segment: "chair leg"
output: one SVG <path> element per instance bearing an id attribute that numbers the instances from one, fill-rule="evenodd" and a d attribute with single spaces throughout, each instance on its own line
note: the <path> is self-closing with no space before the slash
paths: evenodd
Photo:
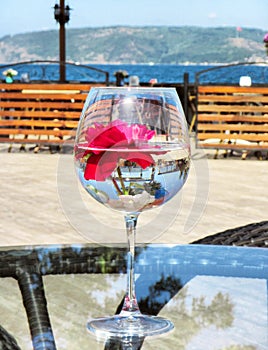
<path id="1" fill-rule="evenodd" d="M 30 272 L 23 270 L 19 270 L 17 273 L 17 278 L 18 282 L 21 292 L 25 309 L 26 309 L 27 316 L 32 339 L 33 347 L 34 350 L 47 349 L 52 350 L 56 350 L 56 346 L 52 329 L 47 308 L 47 304 L 44 289 L 43 283 L 42 276 L 36 272 Z"/>
<path id="2" fill-rule="evenodd" d="M 248 152 L 249 151 L 243 151 L 241 158 L 243 160 L 245 160 L 247 158 Z"/>
<path id="3" fill-rule="evenodd" d="M 40 146 L 38 145 L 36 145 L 33 150 L 34 153 L 38 153 L 40 149 Z"/>
<path id="4" fill-rule="evenodd" d="M 261 151 L 256 151 L 255 153 L 255 157 L 256 156 L 258 160 L 263 160 L 263 156 Z"/>

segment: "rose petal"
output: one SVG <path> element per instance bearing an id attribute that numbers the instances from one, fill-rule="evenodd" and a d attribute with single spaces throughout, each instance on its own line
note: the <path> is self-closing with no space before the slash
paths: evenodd
<path id="1" fill-rule="evenodd" d="M 154 160 L 150 154 L 148 153 L 137 152 L 124 152 L 121 157 L 132 162 L 134 162 L 136 163 L 144 169 L 145 169 L 149 166 L 154 164 Z"/>
<path id="2" fill-rule="evenodd" d="M 148 129 L 145 125 L 135 124 L 129 125 L 125 123 L 125 124 L 118 125 L 118 127 L 125 135 L 129 143 L 132 143 L 136 141 L 147 141 L 151 139 L 155 134 L 155 131 Z"/>
<path id="3" fill-rule="evenodd" d="M 126 142 L 127 140 L 125 134 L 120 131 L 117 127 L 113 126 L 114 127 L 104 128 L 102 129 L 94 132 L 90 131 L 90 133 L 88 132 L 86 137 L 88 142 L 89 142 L 88 147 L 91 148 L 100 148 L 100 149 L 113 147 L 117 145 L 119 143 Z M 93 150 L 94 153 L 97 153 L 99 151 Z"/>
<path id="4" fill-rule="evenodd" d="M 99 154 L 92 154 L 89 158 L 86 165 L 84 175 L 85 179 L 88 180 L 105 181 L 111 174 L 115 169 L 117 166 L 118 156 L 119 155 L 113 152 L 103 152 Z"/>

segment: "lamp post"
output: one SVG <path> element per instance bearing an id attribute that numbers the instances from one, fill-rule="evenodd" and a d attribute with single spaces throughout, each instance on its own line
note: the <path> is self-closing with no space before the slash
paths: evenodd
<path id="1" fill-rule="evenodd" d="M 65 82 L 66 78 L 66 74 L 65 65 L 66 58 L 65 54 L 66 50 L 65 43 L 65 24 L 69 22 L 70 18 L 70 10 L 71 10 L 69 6 L 65 6 L 65 0 L 60 0 L 60 6 L 57 2 L 54 7 L 54 17 L 56 21 L 60 24 L 59 39 L 59 46 L 60 50 L 59 54 L 60 66 L 60 82 Z"/>

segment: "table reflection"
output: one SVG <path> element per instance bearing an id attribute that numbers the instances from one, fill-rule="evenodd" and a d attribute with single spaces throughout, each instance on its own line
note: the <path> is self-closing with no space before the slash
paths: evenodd
<path id="1" fill-rule="evenodd" d="M 31 349 L 31 339 L 25 335 L 25 311 L 18 296 L 18 288 L 12 279 L 8 278 L 31 268 L 31 275 L 40 272 L 43 282 L 49 317 L 54 343 L 54 349 L 135 349 L 232 350 L 263 350 L 268 348 L 267 333 L 267 298 L 268 250 L 259 248 L 246 248 L 197 245 L 174 246 L 160 245 L 150 245 L 137 247 L 136 282 L 137 297 L 142 312 L 167 317 L 174 323 L 175 329 L 166 336 L 142 339 L 126 339 L 124 343 L 113 339 L 105 341 L 96 339 L 87 332 L 86 325 L 89 318 L 116 313 L 124 296 L 126 280 L 125 272 L 126 254 L 125 247 L 110 246 L 104 247 L 74 245 L 70 247 L 60 246 L 34 247 L 5 249 L 0 251 L 0 275 L 0 287 L 3 291 L 1 305 L 5 307 L 0 317 L 2 327 L 14 336 L 21 349 Z M 14 327 L 14 308 L 18 312 L 17 316 L 24 321 Z"/>

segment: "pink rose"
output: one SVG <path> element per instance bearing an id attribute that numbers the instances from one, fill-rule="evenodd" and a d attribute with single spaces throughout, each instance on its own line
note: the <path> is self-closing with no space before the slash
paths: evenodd
<path id="1" fill-rule="evenodd" d="M 76 159 L 84 158 L 86 161 L 84 176 L 86 180 L 92 180 L 103 181 L 107 179 L 116 168 L 120 159 L 134 162 L 144 169 L 155 163 L 151 155 L 152 152 L 139 151 L 139 143 L 143 143 L 142 147 L 144 150 L 144 142 L 147 142 L 154 136 L 155 132 L 143 125 L 135 124 L 130 125 L 120 120 L 116 120 L 105 126 L 96 123 L 93 127 L 88 128 L 86 131 L 86 143 L 76 145 L 75 152 Z"/>

